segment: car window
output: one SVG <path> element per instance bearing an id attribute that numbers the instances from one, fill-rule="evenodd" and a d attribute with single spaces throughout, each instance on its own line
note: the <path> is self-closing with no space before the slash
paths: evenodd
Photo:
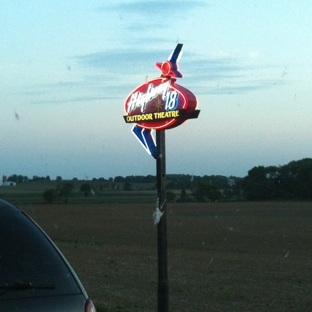
<path id="1" fill-rule="evenodd" d="M 5 296 L 29 296 L 30 293 L 37 295 L 41 293 L 66 294 L 81 292 L 71 272 L 54 247 L 36 225 L 21 212 L 16 209 L 16 212 L 0 213 L 0 301 L 5 292 Z M 31 283 L 34 287 L 29 291 L 6 291 L 5 285 L 13 285 L 17 283 Z"/>

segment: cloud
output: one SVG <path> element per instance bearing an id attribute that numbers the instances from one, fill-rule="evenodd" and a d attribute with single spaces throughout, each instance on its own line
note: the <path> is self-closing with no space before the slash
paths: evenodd
<path id="1" fill-rule="evenodd" d="M 108 96 L 82 96 L 80 97 L 72 97 L 68 98 L 62 97 L 57 99 L 45 100 L 36 100 L 31 102 L 31 104 L 60 104 L 71 103 L 76 102 L 74 103 L 82 102 L 84 103 L 94 101 L 99 101 L 108 100 L 117 99 L 120 97 Z"/>
<path id="2" fill-rule="evenodd" d="M 192 86 L 191 88 L 194 93 L 198 95 L 201 94 L 215 94 L 215 95 L 219 94 L 225 95 L 240 94 L 244 94 L 250 92 L 269 89 L 285 84 L 284 80 L 272 80 L 268 79 L 266 80 L 257 80 L 231 83 L 231 84 L 228 83 L 220 85 L 218 82 L 216 86 L 212 86 L 211 84 L 205 86 L 204 84 L 196 85 Z"/>
<path id="3" fill-rule="evenodd" d="M 102 73 L 113 74 L 112 78 L 118 76 L 123 76 L 136 75 L 142 73 L 142 75 L 146 74 L 146 69 L 155 69 L 154 64 L 158 61 L 163 61 L 167 58 L 162 51 L 152 50 L 147 50 L 135 48 L 129 49 L 116 49 L 100 52 L 76 56 L 74 58 L 81 66 L 86 67 L 91 67 L 96 69 Z"/>
<path id="4" fill-rule="evenodd" d="M 165 0 L 152 0 L 146 1 L 140 0 L 138 1 L 125 1 L 121 2 L 117 1 L 112 4 L 108 4 L 103 6 L 98 9 L 101 12 L 111 11 L 118 14 L 120 22 L 122 22 L 121 27 L 122 27 L 131 33 L 131 37 L 138 32 L 141 34 L 149 31 L 152 29 L 157 30 L 169 27 L 168 24 L 172 28 L 177 26 L 177 23 L 180 23 L 195 10 L 199 8 L 205 7 L 209 4 L 205 1 L 197 0 L 188 1 L 190 0 L 173 0 L 169 1 Z"/>
<path id="5" fill-rule="evenodd" d="M 132 14 L 137 15 L 141 18 L 151 19 L 152 15 L 154 19 L 156 12 L 160 19 L 161 17 L 167 19 L 169 14 L 171 18 L 180 12 L 186 12 L 197 9 L 197 8 L 206 6 L 208 2 L 197 0 L 191 0 L 193 1 L 185 0 L 173 0 L 169 1 L 165 0 L 154 0 L 144 1 L 140 1 L 126 2 L 120 2 L 105 6 L 100 8 L 100 10 L 110 10 L 117 11 L 121 14 L 125 13 L 126 15 Z"/>
<path id="6" fill-rule="evenodd" d="M 160 72 L 154 65 L 156 61 L 165 61 L 171 51 L 148 48 L 128 46 L 128 49 L 114 49 L 98 52 L 73 56 L 72 58 L 80 67 L 85 68 L 84 74 L 76 80 L 34 85 L 17 94 L 32 104 L 58 104 L 76 102 L 84 102 L 113 100 L 119 100 L 124 98 L 136 87 L 148 79 L 159 76 Z M 182 57 L 180 64 L 180 70 L 186 76 L 177 83 L 185 85 L 196 94 L 240 94 L 273 88 L 286 82 L 279 76 L 274 81 L 263 74 L 270 66 L 252 65 L 245 58 L 223 53 L 216 55 L 203 56 L 188 51 L 187 57 Z"/>
<path id="7" fill-rule="evenodd" d="M 23 90 L 15 93 L 13 96 L 21 98 L 23 102 L 36 105 L 39 104 L 56 104 L 77 103 L 116 100 L 122 98 L 122 95 L 126 96 L 133 86 L 126 84 L 124 86 L 113 82 L 113 80 L 108 79 L 109 75 L 99 75 L 87 76 L 83 79 L 78 81 L 72 81 L 52 83 L 44 83 L 25 86 Z"/>
<path id="8" fill-rule="evenodd" d="M 196 77 L 200 79 L 208 80 L 212 80 L 224 78 L 230 78 L 228 77 L 236 78 L 242 75 L 242 72 L 248 67 L 240 62 L 238 58 L 211 58 L 207 57 L 206 59 L 198 59 L 194 58 L 194 60 L 188 59 L 185 63 L 181 64 L 181 71 L 183 72 L 182 67 L 186 69 L 187 75 L 189 77 L 195 78 Z"/>
<path id="9" fill-rule="evenodd" d="M 270 89 L 278 85 L 280 85 L 284 84 L 284 82 L 280 80 L 281 81 L 275 80 L 267 80 L 263 81 L 259 81 L 249 82 L 245 83 L 240 86 L 239 85 L 235 86 L 226 87 L 218 88 L 213 89 L 211 93 L 216 94 L 241 94 L 254 91 Z"/>
<path id="10" fill-rule="evenodd" d="M 76 76 L 74 80 L 69 80 L 26 86 L 14 95 L 31 104 L 62 104 L 74 102 L 79 103 L 88 102 L 121 100 L 140 84 L 149 79 L 159 76 L 161 72 L 155 67 L 155 62 L 166 60 L 171 50 L 176 45 L 169 43 L 170 50 L 165 49 L 128 45 L 127 48 L 115 49 L 73 56 L 71 59 L 82 69 L 82 75 Z M 177 82 L 186 86 L 196 94 L 241 94 L 274 88 L 286 83 L 285 78 L 277 74 L 276 79 L 272 79 L 272 75 L 268 76 L 268 72 L 280 72 L 280 68 L 256 63 L 252 64 L 243 56 L 238 56 L 227 53 L 221 53 L 210 55 L 200 55 L 195 51 L 189 51 L 180 61 L 180 69 L 185 77 Z"/>
<path id="11" fill-rule="evenodd" d="M 194 92 L 197 88 L 197 93 L 214 94 L 241 94 L 254 91 L 270 89 L 288 83 L 280 77 L 276 75 L 276 79 L 272 79 L 272 76 L 268 77 L 268 73 L 279 68 L 278 66 L 270 65 L 264 65 L 257 63 L 251 65 L 243 56 L 239 57 L 228 54 L 220 54 L 218 57 L 198 57 L 194 55 L 185 62 L 180 68 L 182 72 L 185 72 L 185 78 L 189 83 L 190 86 L 194 80 Z"/>
<path id="12" fill-rule="evenodd" d="M 188 53 L 188 57 L 180 61 L 180 71 L 185 74 L 185 79 L 192 84 L 192 81 L 196 82 L 197 89 L 202 87 L 201 92 L 205 92 L 209 94 L 224 94 L 243 93 L 255 91 L 261 89 L 267 89 L 283 83 L 281 79 L 274 80 L 265 78 L 260 79 L 263 71 L 269 69 L 274 66 L 251 65 L 247 63 L 245 59 L 233 56 L 229 54 L 221 54 L 217 56 L 200 56 L 194 53 Z M 154 69 L 155 75 L 160 74 L 153 65 L 157 61 L 163 61 L 167 58 L 164 54 L 164 51 L 154 50 L 147 50 L 135 48 L 127 49 L 109 50 L 101 52 L 75 56 L 76 61 L 82 66 L 95 68 L 104 76 L 95 76 L 94 81 L 112 81 L 106 79 L 109 77 L 114 77 L 115 81 L 118 81 L 118 88 L 124 89 L 124 84 L 129 85 L 129 81 L 131 77 L 137 77 L 142 73 L 142 77 Z M 211 86 L 212 82 L 215 85 L 222 80 L 223 88 Z M 259 76 L 258 80 L 254 79 Z"/>
<path id="13" fill-rule="evenodd" d="M 100 52 L 75 56 L 74 58 L 81 66 L 92 67 L 103 70 L 107 72 L 113 72 L 117 75 L 122 75 L 132 73 L 137 73 L 143 63 L 149 66 L 158 61 L 163 61 L 167 59 L 170 51 L 166 53 L 162 50 L 147 50 L 135 48 L 130 49 L 116 49 Z M 203 59 L 199 59 L 197 55 L 188 53 L 188 59 L 180 61 L 183 67 L 187 67 L 192 73 L 197 74 L 210 70 L 214 72 L 231 72 L 240 70 L 246 65 L 240 65 L 238 59 L 233 57 L 221 58 L 211 58 L 207 57 Z"/>

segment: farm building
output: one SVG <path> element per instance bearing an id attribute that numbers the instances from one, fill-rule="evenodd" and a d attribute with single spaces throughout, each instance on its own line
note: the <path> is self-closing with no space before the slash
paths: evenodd
<path id="1" fill-rule="evenodd" d="M 0 187 L 12 187 L 16 186 L 16 183 L 12 181 L 7 181 L 7 177 L 5 175 L 2 177 L 2 181 L 0 183 Z"/>

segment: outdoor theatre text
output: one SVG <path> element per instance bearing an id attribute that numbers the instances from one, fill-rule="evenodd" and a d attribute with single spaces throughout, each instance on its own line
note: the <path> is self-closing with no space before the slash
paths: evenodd
<path id="1" fill-rule="evenodd" d="M 172 111 L 167 111 L 150 113 L 144 114 L 132 115 L 125 116 L 126 122 L 129 123 L 143 121 L 152 121 L 161 119 L 174 118 L 179 118 L 179 110 L 176 110 Z"/>

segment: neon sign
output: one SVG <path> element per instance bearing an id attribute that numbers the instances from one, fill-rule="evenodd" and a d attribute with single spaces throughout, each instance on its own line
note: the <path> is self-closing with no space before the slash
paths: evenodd
<path id="1" fill-rule="evenodd" d="M 141 85 L 131 92 L 127 98 L 124 105 L 125 113 L 124 118 L 126 123 L 134 123 L 132 131 L 147 152 L 157 159 L 158 153 L 155 141 L 151 132 L 153 130 L 164 130 L 173 128 L 180 125 L 190 118 L 197 118 L 200 112 L 197 108 L 197 100 L 194 94 L 187 89 L 175 83 L 177 78 L 183 78 L 183 74 L 179 71 L 178 62 L 181 56 L 182 44 L 178 44 L 173 52 L 169 56 L 168 61 L 161 63 L 157 62 L 156 66 L 160 69 L 162 73 L 161 77 L 153 79 Z"/>
<path id="2" fill-rule="evenodd" d="M 142 128 L 160 130 L 172 128 L 177 126 L 184 122 L 188 118 L 197 118 L 199 111 L 196 111 L 197 101 L 193 93 L 181 86 L 175 83 L 174 79 L 166 77 L 162 77 L 151 80 L 140 86 L 131 93 L 126 100 L 125 105 L 126 116 L 124 116 L 126 123 L 135 123 Z"/>
<path id="3" fill-rule="evenodd" d="M 193 118 L 197 118 L 199 114 L 199 110 L 197 110 L 197 100 L 194 94 L 187 89 L 175 83 L 176 79 L 183 76 L 178 67 L 178 61 L 181 55 L 182 44 L 178 44 L 176 48 L 169 57 L 169 60 L 162 63 L 156 63 L 156 65 L 162 72 L 161 77 L 153 79 L 141 85 L 131 92 L 127 98 L 124 106 L 126 115 L 124 117 L 126 123 L 135 123 L 140 127 L 145 129 L 166 130 L 180 125 L 188 119 Z"/>

